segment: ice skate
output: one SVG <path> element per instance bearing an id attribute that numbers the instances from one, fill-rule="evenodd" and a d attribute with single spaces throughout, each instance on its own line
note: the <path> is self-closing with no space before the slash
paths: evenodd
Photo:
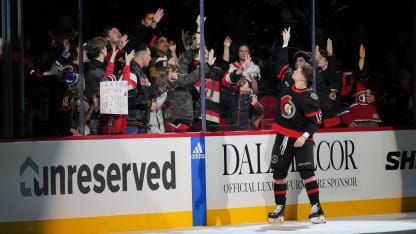
<path id="1" fill-rule="evenodd" d="M 285 206 L 283 205 L 277 205 L 275 209 L 271 212 L 268 214 L 269 222 L 270 223 L 280 223 L 284 221 L 284 212 Z"/>
<path id="2" fill-rule="evenodd" d="M 309 219 L 310 219 L 312 223 L 317 224 L 326 223 L 326 220 L 325 220 L 323 211 L 319 203 L 315 203 L 314 205 L 313 203 L 311 210 L 311 214 L 309 215 Z"/>

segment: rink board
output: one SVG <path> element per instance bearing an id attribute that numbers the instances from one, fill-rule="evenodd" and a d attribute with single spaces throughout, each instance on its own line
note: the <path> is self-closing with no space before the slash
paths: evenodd
<path id="1" fill-rule="evenodd" d="M 190 167 L 190 137 L 170 138 L 113 139 L 48 141 L 1 143 L 0 183 L 3 187 L 0 196 L 0 230 L 8 230 L 4 233 L 81 233 L 101 233 L 105 232 L 143 230 L 192 226 L 192 207 Z M 58 170 L 62 173 L 51 176 Z M 48 186 L 45 190 L 45 178 Z"/>
<path id="2" fill-rule="evenodd" d="M 316 174 L 320 188 L 320 199 L 328 217 L 333 217 L 370 214 L 392 213 L 416 210 L 416 156 L 415 131 L 411 130 L 395 131 L 330 132 L 322 132 L 315 135 L 315 146 L 314 150 Z M 207 193 L 208 225 L 214 225 L 259 222 L 266 222 L 267 213 L 274 209 L 273 179 L 270 170 L 271 152 L 275 138 L 274 134 L 264 135 L 240 136 L 206 137 L 207 169 Z M 306 219 L 310 211 L 309 201 L 303 183 L 298 173 L 291 167 L 287 180 L 287 200 L 286 219 Z"/>
<path id="3" fill-rule="evenodd" d="M 206 225 L 216 225 L 259 222 L 265 222 L 267 213 L 273 209 L 274 204 L 272 175 L 269 170 L 271 152 L 275 137 L 271 132 L 173 134 L 147 135 L 123 137 L 115 136 L 80 138 L 68 138 L 64 140 L 44 140 L 28 142 L 22 141 L 0 143 L 0 183 L 2 187 L 0 195 L 0 233 L 99 233 L 189 227 L 195 225 L 195 213 L 202 213 L 195 209 L 195 175 L 191 171 L 195 159 L 204 160 L 206 183 L 197 184 L 206 188 L 206 197 L 197 200 L 198 204 L 206 205 Z M 315 135 L 315 156 L 316 172 L 320 187 L 320 198 L 327 217 L 406 212 L 416 210 L 416 187 L 415 130 L 395 130 L 378 129 L 371 131 L 367 130 L 351 132 L 321 132 Z M 310 210 L 305 190 L 297 172 L 289 172 L 286 219 L 306 219 Z M 203 152 L 196 150 L 192 139 L 204 137 Z M 45 169 L 47 174 L 47 195 L 45 187 Z M 61 174 L 65 177 L 61 186 Z"/>

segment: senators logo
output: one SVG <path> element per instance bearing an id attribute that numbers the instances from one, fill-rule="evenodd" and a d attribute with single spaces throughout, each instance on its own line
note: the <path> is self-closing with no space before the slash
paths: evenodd
<path id="1" fill-rule="evenodd" d="M 292 100 L 292 97 L 288 95 L 287 95 L 281 98 L 281 115 L 285 118 L 289 119 L 293 117 L 295 115 L 296 111 L 295 105 L 294 104 L 291 100 Z"/>

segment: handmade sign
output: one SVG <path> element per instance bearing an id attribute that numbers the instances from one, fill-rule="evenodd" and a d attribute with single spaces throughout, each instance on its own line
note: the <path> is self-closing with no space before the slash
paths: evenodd
<path id="1" fill-rule="evenodd" d="M 128 88 L 127 81 L 116 81 L 114 82 L 100 82 L 100 114 L 128 114 Z"/>

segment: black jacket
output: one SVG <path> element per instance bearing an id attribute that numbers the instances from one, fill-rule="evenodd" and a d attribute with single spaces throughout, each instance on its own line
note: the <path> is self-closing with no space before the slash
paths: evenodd
<path id="1" fill-rule="evenodd" d="M 316 74 L 316 91 L 319 98 L 320 106 L 323 115 L 323 119 L 329 119 L 335 117 L 340 111 L 340 94 L 342 82 L 342 78 L 340 73 L 336 73 L 336 61 L 335 56 L 329 56 L 328 61 L 328 68 L 325 70 L 318 70 Z M 337 91 L 335 100 L 330 100 L 329 95 L 332 89 L 336 89 Z"/>
<path id="2" fill-rule="evenodd" d="M 157 37 L 160 35 L 160 31 L 158 27 L 157 26 L 154 30 L 152 27 L 148 27 L 144 26 L 141 22 L 137 25 L 133 26 L 131 30 L 130 29 L 129 37 L 131 38 L 132 42 L 133 45 L 137 45 L 140 43 L 144 43 L 150 46 L 150 42 L 154 39 L 152 38 Z"/>
<path id="3" fill-rule="evenodd" d="M 93 59 L 88 62 L 84 63 L 84 68 L 85 66 L 84 72 L 86 91 L 86 97 L 90 100 L 92 100 L 93 96 L 98 96 L 99 85 L 100 81 L 104 78 L 104 76 L 106 69 L 106 64 L 101 62 L 94 59 Z"/>
<path id="4" fill-rule="evenodd" d="M 132 63 L 131 61 L 130 80 L 136 80 L 137 84 L 136 88 L 128 90 L 128 114 L 126 119 L 129 125 L 147 125 L 149 121 L 150 115 L 150 108 L 152 104 L 152 99 L 153 97 L 151 84 L 146 74 L 140 66 L 133 59 Z"/>
<path id="5" fill-rule="evenodd" d="M 228 131 L 243 131 L 250 130 L 254 129 L 254 125 L 255 115 L 261 115 L 263 112 L 263 106 L 258 101 L 255 106 L 251 105 L 252 95 L 251 93 L 247 93 L 241 96 L 238 92 L 234 92 L 232 99 L 231 111 L 229 111 L 228 119 L 229 123 Z"/>

